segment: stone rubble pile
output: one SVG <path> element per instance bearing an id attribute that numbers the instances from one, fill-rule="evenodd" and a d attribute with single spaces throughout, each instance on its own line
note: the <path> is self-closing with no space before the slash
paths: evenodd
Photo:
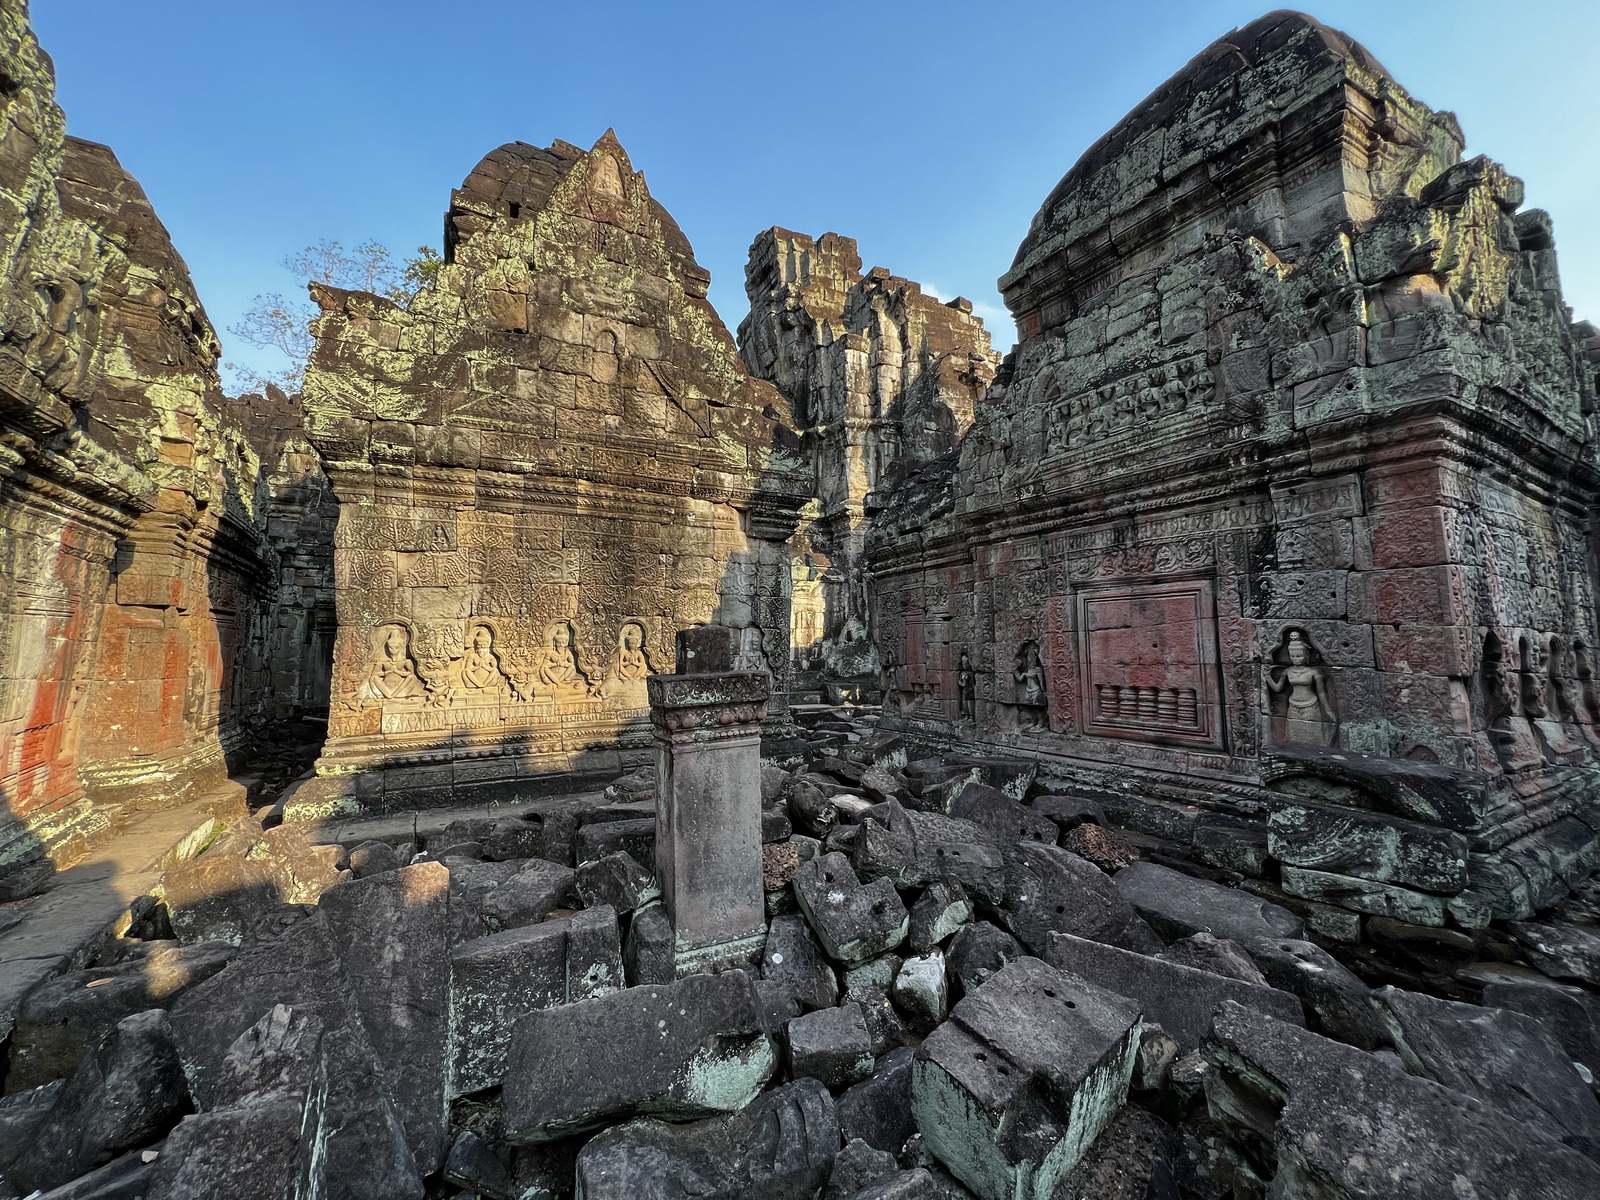
<path id="1" fill-rule="evenodd" d="M 766 742 L 760 789 L 766 859 L 766 946 L 749 966 L 674 979 L 673 939 L 644 839 L 623 850 L 655 784 L 649 769 L 620 777 L 604 792 L 514 815 L 463 816 L 429 837 L 318 844 L 305 827 L 238 820 L 177 868 L 81 969 L 40 984 L 19 1007 L 0 1112 L 0 1197 L 408 1197 L 619 1200 L 647 1197 L 1156 1198 L 1452 1196 L 1458 1179 L 1491 1196 L 1587 1197 L 1600 1194 L 1600 934 L 1581 894 L 1540 922 L 1508 926 L 1442 995 L 1403 986 L 1408 960 L 1335 956 L 1308 937 L 1300 917 L 1194 861 L 1155 862 L 1086 801 L 1055 793 L 1030 760 L 920 754 L 879 727 L 875 709 L 797 708 L 800 737 Z M 1130 864 L 1101 868 L 1063 846 L 1088 827 Z"/>

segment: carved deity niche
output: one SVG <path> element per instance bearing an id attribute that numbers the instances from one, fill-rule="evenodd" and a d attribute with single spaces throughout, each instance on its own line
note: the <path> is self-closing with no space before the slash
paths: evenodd
<path id="1" fill-rule="evenodd" d="M 379 626 L 373 630 L 369 641 L 370 653 L 363 680 L 357 692 L 358 700 L 369 703 L 419 705 L 426 699 L 426 691 L 411 656 L 409 630 L 403 625 L 392 623 Z"/>
<path id="2" fill-rule="evenodd" d="M 1016 719 L 1018 731 L 1048 731 L 1048 691 L 1043 662 L 1037 641 L 1027 640 L 1019 647 L 1013 672 Z"/>
<path id="3" fill-rule="evenodd" d="M 959 720 L 966 722 L 975 722 L 976 675 L 967 651 L 963 648 L 959 655 L 956 676 Z"/>
<path id="4" fill-rule="evenodd" d="M 1079 707 L 1085 732 L 1093 736 L 1222 748 L 1222 723 L 1213 584 L 1206 580 L 1178 583 L 1125 586 L 1084 592 L 1079 594 Z"/>
<path id="5" fill-rule="evenodd" d="M 509 699 L 511 692 L 507 673 L 502 664 L 499 648 L 495 644 L 496 633 L 493 626 L 485 622 L 476 622 L 469 625 L 464 652 L 456 665 L 456 701 L 471 704 L 502 703 Z"/>
<path id="6" fill-rule="evenodd" d="M 1546 682 L 1541 662 L 1541 651 L 1537 643 L 1524 634 L 1518 641 L 1520 695 L 1524 714 L 1530 717 L 1544 717 L 1548 710 L 1548 702 Z"/>
<path id="7" fill-rule="evenodd" d="M 587 698 L 594 689 L 591 671 L 585 671 L 572 622 L 564 621 L 551 622 L 545 631 L 543 647 L 533 669 L 533 685 L 536 698 L 563 701 Z"/>
<path id="8" fill-rule="evenodd" d="M 645 649 L 646 633 L 644 625 L 638 621 L 626 621 L 619 630 L 616 645 L 608 661 L 600 694 L 607 703 L 625 709 L 647 708 L 649 704 L 646 680 L 653 672 Z"/>
<path id="9" fill-rule="evenodd" d="M 1597 694 L 1591 652 L 1586 642 L 1582 638 L 1574 639 L 1572 649 L 1573 666 L 1576 676 L 1576 685 L 1581 704 L 1578 710 L 1580 720 L 1587 724 L 1600 722 L 1600 694 Z"/>
<path id="10" fill-rule="evenodd" d="M 750 625 L 739 629 L 739 649 L 735 660 L 734 669 L 738 671 L 770 673 L 770 667 L 765 650 L 765 639 L 762 629 L 756 625 Z"/>
<path id="11" fill-rule="evenodd" d="M 1322 664 L 1322 657 L 1304 630 L 1288 627 L 1263 670 L 1264 710 L 1271 712 L 1272 740 L 1326 746 L 1337 746 L 1339 724 L 1331 678 Z"/>

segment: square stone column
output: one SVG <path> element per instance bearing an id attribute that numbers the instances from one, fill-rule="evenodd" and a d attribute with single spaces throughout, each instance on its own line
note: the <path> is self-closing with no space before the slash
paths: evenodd
<path id="1" fill-rule="evenodd" d="M 678 674 L 650 677 L 648 687 L 657 753 L 657 807 L 656 862 L 664 903 L 675 933 L 675 970 L 679 977 L 752 960 L 762 951 L 765 935 L 765 913 L 761 866 L 760 731 L 772 685 L 768 673 L 730 671 L 737 648 L 737 630 L 704 625 L 681 632 L 678 638 Z"/>

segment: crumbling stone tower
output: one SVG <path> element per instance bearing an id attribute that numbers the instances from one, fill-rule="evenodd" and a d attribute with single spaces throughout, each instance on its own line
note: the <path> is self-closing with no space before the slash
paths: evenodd
<path id="1" fill-rule="evenodd" d="M 1521 209 L 1523 185 L 1486 158 L 1465 159 L 1457 121 L 1416 101 L 1356 42 L 1300 14 L 1274 13 L 1214 43 L 1090 149 L 1044 202 L 1001 285 L 1021 340 L 955 457 L 937 462 L 896 492 L 871 541 L 881 643 L 927 681 L 893 696 L 901 725 L 926 737 L 1039 750 L 1082 785 L 1105 788 L 1128 824 L 1185 840 L 1277 816 L 1289 792 L 1316 802 L 1266 842 L 1298 896 L 1431 924 L 1528 915 L 1596 862 L 1595 564 L 1589 534 L 1600 478 L 1592 429 L 1594 366 L 1561 298 L 1549 217 Z M 1443 877 L 1397 863 L 1410 855 L 1446 869 Z"/>
<path id="2" fill-rule="evenodd" d="M 305 384 L 308 428 L 341 503 L 335 553 L 338 621 L 330 728 L 318 779 L 296 793 L 297 812 L 440 803 L 486 789 L 512 794 L 587 776 L 606 776 L 651 754 L 645 677 L 671 668 L 674 633 L 703 621 L 739 627 L 746 669 L 773 671 L 772 720 L 782 720 L 788 668 L 787 541 L 809 489 L 782 395 L 749 375 L 706 297 L 709 276 L 609 131 L 588 153 L 561 141 L 545 149 L 514 142 L 489 154 L 452 195 L 439 280 L 404 308 L 369 294 L 314 287 L 322 312 Z"/>
<path id="3" fill-rule="evenodd" d="M 855 241 L 831 232 L 817 239 L 776 227 L 761 232 L 750 248 L 745 287 L 753 308 L 739 326 L 740 352 L 752 373 L 775 383 L 796 409 L 815 468 L 815 513 L 796 548 L 797 564 L 821 569 L 822 619 L 814 622 L 803 582 L 797 587 L 793 637 L 799 665 L 830 679 L 876 679 L 879 668 L 870 631 L 869 580 L 863 553 L 871 520 L 896 482 L 924 463 L 953 451 L 972 421 L 975 405 L 992 381 L 1000 359 L 990 349 L 989 334 L 963 297 L 945 303 L 924 294 L 918 284 L 875 266 L 863 276 Z"/>

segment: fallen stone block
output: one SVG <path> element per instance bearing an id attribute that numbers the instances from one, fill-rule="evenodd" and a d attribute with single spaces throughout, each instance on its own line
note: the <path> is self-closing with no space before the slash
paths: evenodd
<path id="1" fill-rule="evenodd" d="M 37 1132 L 50 1115 L 56 1099 L 65 1085 L 65 1079 L 56 1079 L 50 1083 L 13 1093 L 0 1100 L 0 1178 L 4 1177 L 12 1162 L 35 1142 Z"/>
<path id="2" fill-rule="evenodd" d="M 366 1196 L 421 1197 L 421 1183 L 390 1088 L 359 1015 L 359 1007 L 339 961 L 339 953 L 324 914 L 318 909 L 241 953 L 220 972 L 187 991 L 171 1009 L 173 1032 L 196 1105 L 206 1112 L 224 1101 L 225 1062 L 236 1039 L 278 1004 L 316 1015 L 326 1031 L 321 1042 L 328 1060 L 327 1137 L 322 1151 L 329 1198 Z"/>
<path id="3" fill-rule="evenodd" d="M 831 1096 L 816 1080 L 802 1079 L 764 1094 L 739 1113 L 681 1125 L 645 1118 L 618 1125 L 590 1139 L 579 1154 L 575 1170 L 579 1194 L 586 1200 L 679 1200 L 686 1197 L 725 1197 L 729 1200 L 811 1200 L 830 1178 L 837 1156 L 838 1128 Z"/>
<path id="4" fill-rule="evenodd" d="M 978 781 L 999 790 L 1011 799 L 1020 802 L 1024 800 L 1037 775 L 1038 761 L 1030 758 L 1009 758 L 997 756 L 976 756 L 961 754 L 952 754 L 945 757 L 945 764 L 975 772 Z"/>
<path id="5" fill-rule="evenodd" d="M 288 1200 L 292 1197 L 316 1195 L 315 1170 L 302 1157 L 302 1129 L 305 1113 L 305 1099 L 289 1091 L 254 1092 L 236 1104 L 184 1118 L 166 1141 L 153 1165 L 147 1200 L 210 1200 L 222 1196 L 233 1200 Z M 328 1195 L 422 1197 L 419 1180 L 414 1187 L 394 1192 L 329 1191 Z"/>
<path id="6" fill-rule="evenodd" d="M 130 1151 L 109 1163 L 56 1189 L 37 1195 L 35 1200 L 145 1200 L 150 1195 L 156 1168 L 156 1159 L 146 1159 L 152 1151 L 148 1149 Z M 158 1144 L 154 1152 L 159 1153 L 165 1146 L 164 1142 Z"/>
<path id="7" fill-rule="evenodd" d="M 1260 938 L 1299 938 L 1304 930 L 1301 920 L 1286 909 L 1251 894 L 1196 878 L 1157 864 L 1138 862 L 1120 871 L 1113 877 L 1117 890 L 1161 937 L 1170 941 L 1203 931 L 1247 945 Z"/>
<path id="8" fill-rule="evenodd" d="M 1547 1032 L 1556 1039 L 1574 1062 L 1583 1065 L 1589 1072 L 1591 1090 L 1600 1082 L 1600 998 L 1578 986 L 1556 983 L 1540 977 L 1521 977 L 1507 974 L 1485 983 L 1482 992 L 1482 1004 L 1524 1014 L 1540 1022 Z"/>
<path id="9" fill-rule="evenodd" d="M 670 984 L 676 977 L 674 931 L 664 908 L 658 900 L 640 908 L 632 915 L 623 947 L 623 962 L 626 986 L 633 987 L 643 984 Z"/>
<path id="10" fill-rule="evenodd" d="M 1048 1200 L 1124 1103 L 1138 1049 L 1140 1016 L 1138 1004 L 1029 957 L 1011 963 L 955 1007 L 950 1019 L 933 1032 L 916 1053 L 913 1080 L 913 1110 L 925 1147 L 982 1200 Z"/>
<path id="11" fill-rule="evenodd" d="M 484 858 L 489 861 L 511 861 L 532 859 L 541 855 L 543 848 L 543 830 L 541 821 L 520 816 L 508 816 L 492 820 L 487 829 L 480 831 L 476 839 L 482 845 Z"/>
<path id="12" fill-rule="evenodd" d="M 1281 869 L 1281 886 L 1289 895 L 1306 900 L 1325 903 L 1360 912 L 1422 926 L 1444 926 L 1448 908 L 1447 898 L 1398 886 L 1345 875 L 1284 865 Z"/>
<path id="13" fill-rule="evenodd" d="M 912 1030 L 920 1034 L 928 1033 L 947 1016 L 949 992 L 945 957 L 940 951 L 935 950 L 928 954 L 905 959 L 895 978 L 891 993 L 892 1000 L 906 1016 Z"/>
<path id="14" fill-rule="evenodd" d="M 324 892 L 347 876 L 337 865 L 345 854 L 339 846 L 314 843 L 304 825 L 284 824 L 264 831 L 244 855 L 248 862 L 265 864 L 277 888 L 278 898 L 285 904 L 316 904 Z"/>
<path id="15" fill-rule="evenodd" d="M 574 857 L 578 864 L 599 859 L 617 852 L 627 852 L 648 872 L 653 873 L 655 869 L 656 823 L 654 817 L 647 819 L 637 819 L 594 822 L 582 826 L 574 837 Z"/>
<path id="16" fill-rule="evenodd" d="M 601 907 L 539 924 L 517 928 L 459 944 L 451 954 L 451 1051 L 450 1092 L 451 1098 L 498 1085 L 505 1075 L 512 1030 L 519 1017 L 534 1011 L 586 1000 L 618 990 L 624 980 L 615 912 Z"/>
<path id="17" fill-rule="evenodd" d="M 898 1011 L 889 997 L 887 989 L 874 986 L 867 986 L 849 992 L 847 999 L 860 1005 L 871 1041 L 873 1055 L 877 1057 L 904 1046 L 912 1040 Z"/>
<path id="18" fill-rule="evenodd" d="M 957 998 L 971 993 L 1011 962 L 1024 956 L 1027 952 L 1016 938 L 989 922 L 981 921 L 964 927 L 952 940 L 946 954 L 948 968 L 955 981 Z"/>
<path id="19" fill-rule="evenodd" d="M 805 919 L 798 915 L 775 916 L 770 923 L 761 964 L 762 977 L 778 984 L 793 998 L 801 1013 L 831 1007 L 838 1003 L 839 987 L 837 976 L 815 940 Z"/>
<path id="20" fill-rule="evenodd" d="M 477 908 L 487 932 L 494 933 L 544 921 L 551 912 L 566 905 L 575 888 L 576 872 L 572 869 L 539 858 L 519 862 L 523 869 L 489 889 L 478 902 Z"/>
<path id="21" fill-rule="evenodd" d="M 865 1189 L 890 1178 L 897 1172 L 898 1164 L 895 1154 L 876 1149 L 861 1139 L 848 1140 L 837 1156 L 822 1200 L 850 1200 Z"/>
<path id="22" fill-rule="evenodd" d="M 1247 949 L 1269 985 L 1299 997 L 1308 1028 L 1368 1051 L 1388 1047 L 1388 1034 L 1370 1001 L 1371 989 L 1329 953 L 1311 942 L 1294 939 L 1259 940 Z"/>
<path id="23" fill-rule="evenodd" d="M 581 862 L 576 871 L 575 888 L 584 907 L 591 908 L 608 905 L 620 915 L 631 912 L 640 906 L 660 897 L 661 891 L 652 876 L 626 851 L 618 851 L 596 859 Z"/>
<path id="24" fill-rule="evenodd" d="M 959 885 L 940 881 L 928 886 L 911 907 L 908 944 L 914 953 L 925 953 L 940 944 L 973 919 L 974 913 L 973 906 Z"/>
<path id="25" fill-rule="evenodd" d="M 1069 935 L 1050 934 L 1044 959 L 1055 967 L 1078 976 L 1098 986 L 1137 1001 L 1147 1019 L 1160 1025 L 1186 1052 L 1200 1048 L 1217 1005 L 1226 998 L 1252 1009 L 1298 1025 L 1303 1021 L 1300 1000 L 1289 993 Z"/>
<path id="26" fill-rule="evenodd" d="M 1264 987 L 1270 985 L 1245 949 L 1237 943 L 1206 933 L 1198 933 L 1174 942 L 1170 947 L 1156 956 L 1170 962 Z"/>
<path id="27" fill-rule="evenodd" d="M 450 906 L 452 915 L 453 941 L 465 941 L 480 937 L 490 932 L 491 919 L 484 911 L 494 891 L 525 869 L 523 864 L 513 862 L 501 863 L 484 863 L 455 857 L 441 861 L 450 872 Z M 514 893 L 512 903 L 518 909 L 526 897 L 521 893 Z"/>
<path id="28" fill-rule="evenodd" d="M 943 1200 L 952 1194 L 941 1189 L 930 1171 L 920 1166 L 894 1175 L 856 1193 L 852 1200 Z"/>
<path id="29" fill-rule="evenodd" d="M 871 1073 L 874 1063 L 872 1040 L 862 1008 L 857 1002 L 848 1001 L 839 1007 L 821 1009 L 793 1019 L 787 1024 L 787 1035 L 792 1073 L 796 1078 L 807 1077 L 818 1079 L 829 1089 L 844 1088 L 865 1078 Z"/>
<path id="30" fill-rule="evenodd" d="M 830 957 L 847 964 L 860 963 L 894 948 L 904 940 L 909 928 L 909 917 L 892 881 L 882 877 L 862 885 L 844 855 L 834 852 L 801 865 L 792 882 L 802 910 Z"/>
<path id="31" fill-rule="evenodd" d="M 861 823 L 852 847 L 853 866 L 863 879 L 887 878 L 900 888 L 922 887 L 941 880 L 958 884 L 978 902 L 997 904 L 1004 898 L 1005 864 L 999 845 L 987 830 L 973 822 L 937 814 L 908 810 L 892 800 L 879 807 L 884 820 L 869 818 Z"/>
<path id="32" fill-rule="evenodd" d="M 1070 933 L 1145 953 L 1156 953 L 1165 947 L 1106 873 L 1080 857 L 1054 845 L 1023 842 L 1009 848 L 1006 855 L 1006 922 L 1017 939 L 1036 952 L 1043 952 L 1047 935 L 1053 932 Z"/>
<path id="33" fill-rule="evenodd" d="M 173 1041 L 167 1012 L 157 1009 L 124 1017 L 98 1052 L 78 1065 L 55 1096 L 48 1114 L 37 1128 L 28 1146 L 11 1162 L 4 1175 L 19 1188 L 46 1190 L 61 1186 L 130 1149 L 156 1141 L 189 1109 L 189 1092 Z"/>
<path id="34" fill-rule="evenodd" d="M 1468 843 L 1464 835 L 1449 829 L 1339 805 L 1298 802 L 1280 804 L 1268 819 L 1268 852 L 1281 863 L 1449 895 L 1461 892 L 1468 883 Z"/>
<path id="35" fill-rule="evenodd" d="M 393 847 L 381 841 L 370 841 L 359 845 L 349 853 L 349 869 L 355 878 L 360 879 L 395 870 L 407 865 Z"/>
<path id="36" fill-rule="evenodd" d="M 270 865 L 237 853 L 208 855 L 170 867 L 162 879 L 161 890 L 175 937 L 186 944 L 218 940 L 237 946 L 242 943 L 248 931 L 280 905 L 277 887 Z"/>
<path id="37" fill-rule="evenodd" d="M 1571 1064 L 1571 1059 L 1539 1023 L 1519 1013 L 1445 1000 L 1392 987 L 1382 987 L 1372 997 L 1387 1026 L 1393 1044 L 1409 1070 L 1487 1103 L 1594 1159 L 1600 1159 L 1600 1105 Z"/>
<path id="38" fill-rule="evenodd" d="M 1092 798 L 1082 796 L 1045 794 L 1034 797 L 1027 805 L 1035 812 L 1048 818 L 1056 824 L 1060 835 L 1064 835 L 1081 824 L 1089 823 L 1108 827 L 1109 822 L 1101 804 Z"/>
<path id="39" fill-rule="evenodd" d="M 514 1024 L 503 1089 L 503 1122 L 508 1137 L 515 1143 L 544 1141 L 591 1129 L 644 1108 L 654 1114 L 685 1119 L 738 1110 L 750 1102 L 776 1070 L 776 1056 L 752 981 L 741 971 L 714 976 L 692 976 L 668 985 L 645 985 L 582 1002 L 530 1012 Z"/>
<path id="40" fill-rule="evenodd" d="M 1006 846 L 1018 841 L 1033 841 L 1055 846 L 1060 836 L 1060 829 L 1047 815 L 1019 803 L 998 789 L 981 783 L 969 782 L 951 804 L 950 816 L 971 821 L 987 830 L 998 845 Z"/>
<path id="41" fill-rule="evenodd" d="M 846 1140 L 858 1138 L 877 1149 L 898 1154 L 916 1130 L 911 1104 L 912 1068 L 914 1051 L 907 1047 L 898 1047 L 877 1059 L 870 1077 L 851 1086 L 838 1101 L 838 1119 L 842 1135 Z"/>
<path id="42" fill-rule="evenodd" d="M 448 870 L 439 863 L 424 863 L 333 887 L 323 896 L 321 907 L 355 997 L 358 1013 L 387 1079 L 419 1172 L 427 1176 L 438 1170 L 445 1151 L 448 1126 L 449 1011 L 451 967 Z"/>
<path id="43" fill-rule="evenodd" d="M 1533 1200 L 1578 1200 L 1600 1194 L 1600 1166 L 1503 1112 L 1442 1085 L 1381 1064 L 1378 1057 L 1226 1001 L 1221 1005 L 1205 1050 L 1216 1068 L 1205 1082 L 1208 1113 L 1244 1161 L 1259 1161 L 1273 1196 L 1312 1195 L 1334 1199 L 1454 1200 L 1462 1195 Z"/>
<path id="44" fill-rule="evenodd" d="M 1178 1200 L 1179 1192 L 1173 1161 L 1181 1152 L 1177 1132 L 1159 1118 L 1134 1106 L 1125 1107 L 1100 1135 L 1084 1157 L 1056 1190 L 1054 1200 Z"/>
<path id="45" fill-rule="evenodd" d="M 97 1050 L 124 1017 L 153 1008 L 170 1006 L 184 991 L 222 970 L 238 951 L 226 942 L 211 941 L 180 947 L 170 944 L 153 950 L 145 958 L 111 967 L 74 972 L 43 981 L 26 994 L 19 1008 L 10 1043 L 10 1064 L 6 1079 L 6 1092 L 17 1092 L 65 1076 Z"/>
<path id="46" fill-rule="evenodd" d="M 510 1172 L 495 1154 L 488 1144 L 469 1130 L 462 1130 L 451 1145 L 443 1167 L 443 1176 L 446 1183 L 466 1190 L 487 1200 L 517 1200 L 521 1193 Z"/>
<path id="47" fill-rule="evenodd" d="M 1600 988 L 1600 934 L 1571 925 L 1540 924 L 1528 922 L 1512 922 L 1509 927 L 1514 937 L 1534 967 L 1552 978 L 1576 981 Z"/>

